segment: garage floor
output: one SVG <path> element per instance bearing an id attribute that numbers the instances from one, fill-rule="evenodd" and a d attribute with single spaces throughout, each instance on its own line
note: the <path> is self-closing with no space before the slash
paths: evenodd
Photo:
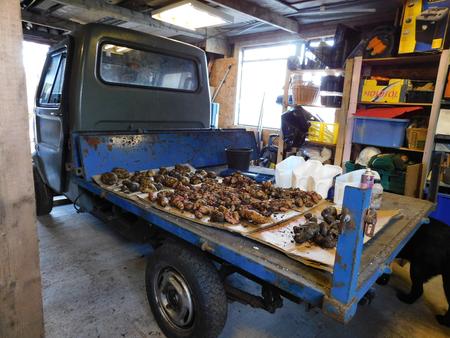
<path id="1" fill-rule="evenodd" d="M 146 257 L 152 250 L 145 245 L 136 245 L 125 240 L 89 214 L 77 214 L 71 205 L 56 207 L 51 215 L 39 218 L 40 249 L 46 337 L 50 338 L 69 337 L 163 337 L 147 305 L 144 286 L 144 272 Z M 228 320 L 222 338 L 312 337 L 450 337 L 450 330 L 437 324 L 433 314 L 446 312 L 447 305 L 443 291 L 441 277 L 435 278 L 425 286 L 425 296 L 413 305 L 405 305 L 395 298 L 395 288 L 405 289 L 409 287 L 408 269 L 394 266 L 395 273 L 388 287 L 377 287 L 377 295 L 371 305 L 360 307 L 356 316 L 348 325 L 344 326 L 326 317 L 318 310 L 307 310 L 304 305 L 298 305 L 285 300 L 285 306 L 274 314 L 235 303 L 229 305 Z"/>

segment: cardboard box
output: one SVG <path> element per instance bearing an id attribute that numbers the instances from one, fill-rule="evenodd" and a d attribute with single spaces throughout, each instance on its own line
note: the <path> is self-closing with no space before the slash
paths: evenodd
<path id="1" fill-rule="evenodd" d="M 399 48 L 399 54 L 422 52 L 438 51 L 443 49 L 446 42 L 448 33 L 450 0 L 407 0 L 404 7 Z"/>
<path id="2" fill-rule="evenodd" d="M 421 192 L 421 182 L 422 164 L 413 164 L 415 165 L 410 165 L 407 167 L 405 179 L 405 186 L 404 195 L 406 196 L 419 197 Z"/>
<path id="3" fill-rule="evenodd" d="M 391 79 L 388 81 L 384 81 L 373 79 L 365 79 L 362 84 L 360 99 L 360 101 L 365 102 L 371 102 L 392 103 L 405 102 L 406 98 L 406 92 L 408 88 L 408 80 L 404 79 Z"/>

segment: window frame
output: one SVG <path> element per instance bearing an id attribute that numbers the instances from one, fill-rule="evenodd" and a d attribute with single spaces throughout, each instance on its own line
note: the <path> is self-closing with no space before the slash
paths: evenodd
<path id="1" fill-rule="evenodd" d="M 197 93 L 201 90 L 202 86 L 201 81 L 201 75 L 199 69 L 199 62 L 196 58 L 192 58 L 181 56 L 172 53 L 158 51 L 153 49 L 145 48 L 145 46 L 134 46 L 128 43 L 124 43 L 120 41 L 115 41 L 111 39 L 106 40 L 102 40 L 98 45 L 96 59 L 96 69 L 95 73 L 98 80 L 105 85 L 117 87 L 136 88 L 150 90 L 157 90 L 175 92 L 188 93 L 193 94 Z M 150 86 L 131 84 L 116 82 L 111 82 L 104 79 L 101 74 L 101 69 L 102 49 L 105 44 L 111 44 L 116 46 L 123 47 L 135 50 L 157 54 L 165 56 L 173 57 L 185 60 L 192 61 L 195 66 L 195 74 L 197 77 L 197 85 L 195 90 L 191 90 L 171 88 L 162 87 L 154 86 Z"/>
<path id="2" fill-rule="evenodd" d="M 52 58 L 56 56 L 61 55 L 58 62 L 57 69 L 53 78 L 52 85 L 50 92 L 49 98 L 51 97 L 58 75 L 61 69 L 62 60 L 64 54 L 65 61 L 62 78 L 61 93 L 63 93 L 65 85 L 66 79 L 68 51 L 67 47 L 64 47 L 51 52 L 48 55 L 42 71 L 37 93 L 35 100 L 36 107 L 49 108 L 60 108 L 62 101 L 62 94 L 60 99 L 58 103 L 52 102 L 48 102 L 44 103 L 40 102 L 42 92 L 45 81 L 51 62 Z"/>

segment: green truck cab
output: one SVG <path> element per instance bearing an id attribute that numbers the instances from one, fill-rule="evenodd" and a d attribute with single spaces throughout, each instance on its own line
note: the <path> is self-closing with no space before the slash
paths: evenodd
<path id="1" fill-rule="evenodd" d="M 188 44 L 165 38 L 117 27 L 99 24 L 88 24 L 72 34 L 49 50 L 36 95 L 35 104 L 36 150 L 33 156 L 35 186 L 38 215 L 49 213 L 52 208 L 54 194 L 72 195 L 69 173 L 71 153 L 69 140 L 72 132 L 87 131 L 121 131 L 164 130 L 194 128 L 210 128 L 210 97 L 205 53 L 200 49 Z"/>

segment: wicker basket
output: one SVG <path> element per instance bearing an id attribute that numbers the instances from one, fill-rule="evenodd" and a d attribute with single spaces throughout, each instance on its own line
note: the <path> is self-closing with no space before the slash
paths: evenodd
<path id="1" fill-rule="evenodd" d="M 425 147 L 426 138 L 427 134 L 427 128 L 407 128 L 406 131 L 406 135 L 408 143 L 408 148 L 415 149 L 423 150 Z"/>
<path id="2" fill-rule="evenodd" d="M 291 86 L 292 91 L 293 101 L 295 105 L 313 105 L 317 104 L 319 97 L 320 92 L 319 87 L 306 83 L 294 81 Z"/>

